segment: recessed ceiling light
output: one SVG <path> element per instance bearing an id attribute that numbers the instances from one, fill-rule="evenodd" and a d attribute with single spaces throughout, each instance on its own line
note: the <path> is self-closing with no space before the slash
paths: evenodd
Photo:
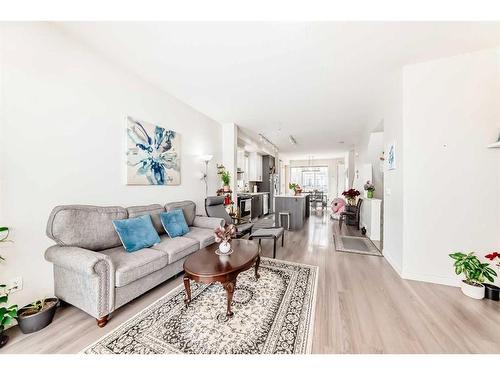
<path id="1" fill-rule="evenodd" d="M 338 143 L 342 144 L 346 143 L 344 141 L 339 141 Z"/>

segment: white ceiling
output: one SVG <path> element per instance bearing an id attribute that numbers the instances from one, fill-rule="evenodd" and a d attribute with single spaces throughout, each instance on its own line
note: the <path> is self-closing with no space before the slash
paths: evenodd
<path id="1" fill-rule="evenodd" d="M 500 23 L 441 23 L 349 22 L 298 23 L 280 22 L 221 23 L 211 22 L 65 22 L 62 27 L 114 61 L 221 123 L 233 122 L 256 133 L 262 133 L 280 147 L 280 151 L 292 155 L 313 155 L 317 158 L 337 154 L 350 148 L 362 132 L 377 124 L 370 124 L 370 111 L 386 76 L 403 65 L 500 45 Z M 297 146 L 292 146 L 287 139 L 291 133 L 297 141 Z"/>

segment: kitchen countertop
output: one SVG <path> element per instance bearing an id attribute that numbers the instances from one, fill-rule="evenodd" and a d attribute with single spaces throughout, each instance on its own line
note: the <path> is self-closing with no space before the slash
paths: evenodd
<path id="1" fill-rule="evenodd" d="M 255 195 L 270 194 L 269 192 L 256 192 L 258 193 L 250 192 L 240 192 L 236 194 L 245 195 Z"/>
<path id="2" fill-rule="evenodd" d="M 275 198 L 304 198 L 310 194 L 291 195 L 287 194 L 282 194 L 280 195 L 276 195 Z"/>

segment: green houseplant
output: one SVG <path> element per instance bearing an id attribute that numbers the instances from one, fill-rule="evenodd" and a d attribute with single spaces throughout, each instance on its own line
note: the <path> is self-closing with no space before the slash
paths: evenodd
<path id="1" fill-rule="evenodd" d="M 5 327 L 13 322 L 14 319 L 17 318 L 17 305 L 9 305 L 8 302 L 9 293 L 5 284 L 0 284 L 0 348 L 4 346 L 8 341 L 8 336 L 4 332 Z M 9 229 L 6 227 L 0 227 L 0 242 L 4 242 L 8 241 Z M 5 261 L 5 259 L 0 254 L 0 261 Z"/>
<path id="2" fill-rule="evenodd" d="M 224 191 L 228 191 L 230 190 L 230 186 L 231 177 L 229 171 L 225 170 L 221 173 L 221 178 L 223 185 Z"/>
<path id="3" fill-rule="evenodd" d="M 17 319 L 21 331 L 26 334 L 38 331 L 46 327 L 52 322 L 55 314 L 58 302 L 58 298 L 54 297 L 52 298 L 47 298 L 35 301 L 30 304 L 25 306 L 18 310 Z"/>
<path id="4" fill-rule="evenodd" d="M 289 183 L 289 189 L 294 191 L 294 194 L 297 195 L 301 193 L 302 191 L 302 190 L 299 184 L 295 183 Z"/>
<path id="5" fill-rule="evenodd" d="M 472 298 L 479 299 L 484 298 L 485 289 L 483 282 L 486 280 L 493 282 L 495 276 L 497 276 L 496 272 L 490 267 L 489 263 L 481 263 L 473 251 L 467 254 L 460 252 L 456 252 L 448 255 L 454 260 L 454 269 L 456 274 L 459 275 L 463 274 L 465 278 L 461 283 L 461 289 L 464 294 Z"/>
<path id="6" fill-rule="evenodd" d="M 374 184 L 369 181 L 368 180 L 364 186 L 364 190 L 367 191 L 367 198 L 373 198 L 374 193 L 375 189 L 375 188 Z"/>

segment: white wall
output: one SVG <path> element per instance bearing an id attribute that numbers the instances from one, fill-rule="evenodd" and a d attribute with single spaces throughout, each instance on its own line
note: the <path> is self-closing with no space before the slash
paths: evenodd
<path id="1" fill-rule="evenodd" d="M 204 154 L 214 154 L 209 173 L 209 190 L 213 191 L 218 183 L 214 165 L 222 159 L 221 145 L 222 141 L 221 125 L 135 76 L 108 62 L 71 37 L 61 32 L 55 25 L 45 23 L 21 24 L 1 24 L 1 81 L 0 172 L 0 224 L 13 227 L 12 238 L 15 242 L 0 249 L 1 253 L 7 257 L 7 263 L 0 266 L 1 282 L 16 276 L 24 277 L 24 290 L 11 296 L 14 303 L 24 304 L 34 299 L 53 293 L 52 267 L 43 257 L 44 250 L 53 243 L 45 235 L 45 224 L 52 208 L 58 204 L 132 205 L 165 202 L 184 199 L 195 200 L 201 214 L 205 188 L 198 175 L 204 168 L 198 157 Z M 125 158 L 125 119 L 127 115 L 163 125 L 180 133 L 182 138 L 182 182 L 180 186 L 126 186 L 124 182 Z"/>
<path id="2" fill-rule="evenodd" d="M 374 132 L 370 132 L 366 138 L 364 143 L 359 148 L 356 148 L 357 152 L 357 157 L 355 154 L 355 170 L 359 172 L 359 179 L 355 176 L 354 187 L 359 190 L 363 195 L 364 191 L 364 184 L 366 183 L 366 179 L 361 179 L 361 172 L 364 164 L 371 164 L 371 182 L 375 185 L 374 198 L 383 199 L 383 167 L 383 162 L 379 159 L 384 149 L 384 133 L 380 131 L 376 131 Z"/>
<path id="3" fill-rule="evenodd" d="M 230 187 L 233 192 L 232 200 L 237 203 L 237 194 L 236 196 L 237 188 L 237 150 L 238 128 L 236 124 L 232 123 L 228 123 L 222 125 L 222 134 L 223 140 L 222 144 L 223 150 L 223 154 L 222 163 L 225 167 L 230 173 L 231 178 Z M 218 183 L 222 186 L 222 181 Z"/>
<path id="4" fill-rule="evenodd" d="M 377 94 L 378 101 L 374 105 L 367 129 L 384 129 L 383 140 L 385 154 L 387 157 L 387 149 L 389 144 L 394 142 L 396 146 L 397 168 L 393 170 L 384 169 L 383 176 L 384 183 L 383 196 L 383 212 L 384 218 L 383 237 L 384 241 L 383 252 L 385 257 L 397 272 L 401 275 L 403 268 L 403 151 L 402 90 L 402 72 L 398 68 L 385 77 L 385 84 Z"/>
<path id="5" fill-rule="evenodd" d="M 500 133 L 500 49 L 482 51 L 405 67 L 403 84 L 404 156 L 405 167 L 404 176 L 404 277 L 455 285 L 456 281 L 448 254 L 453 251 L 475 251 L 482 256 L 488 251 L 500 248 L 500 152 L 496 149 L 487 149 L 486 145 L 495 141 Z"/>

